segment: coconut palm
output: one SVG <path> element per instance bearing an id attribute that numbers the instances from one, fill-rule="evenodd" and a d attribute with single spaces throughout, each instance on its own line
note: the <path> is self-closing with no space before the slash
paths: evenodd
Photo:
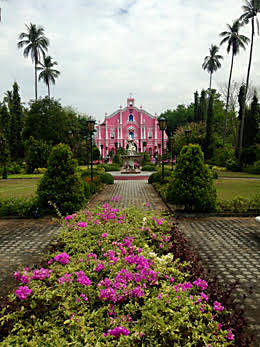
<path id="1" fill-rule="evenodd" d="M 55 79 L 60 75 L 60 71 L 57 70 L 53 68 L 56 64 L 57 65 L 59 64 L 55 61 L 52 61 L 52 57 L 48 56 L 44 56 L 42 64 L 40 61 L 40 66 L 36 69 L 41 70 L 41 71 L 39 75 L 39 81 L 42 79 L 45 83 L 47 85 L 48 91 L 48 96 L 50 99 L 50 82 L 54 84 L 55 84 Z"/>
<path id="2" fill-rule="evenodd" d="M 219 48 L 215 45 L 211 45 L 210 50 L 209 48 L 210 54 L 210 55 L 205 57 L 204 62 L 202 65 L 202 68 L 207 71 L 210 75 L 210 83 L 209 87 L 211 90 L 212 79 L 212 75 L 217 69 L 221 67 L 221 64 L 219 60 L 224 58 L 220 55 L 217 55 Z"/>
<path id="3" fill-rule="evenodd" d="M 251 42 L 249 59 L 247 75 L 246 82 L 246 89 L 245 98 L 247 93 L 249 84 L 250 73 L 252 58 L 255 30 L 255 18 L 256 20 L 257 30 L 259 35 L 259 22 L 257 16 L 257 15 L 260 11 L 260 0 L 245 0 L 245 5 L 242 6 L 243 12 L 245 12 L 241 15 L 240 19 L 246 24 L 248 24 L 250 20 L 251 22 Z M 240 134 L 239 143 L 239 158 L 241 158 L 242 149 L 243 137 L 244 126 L 245 112 L 245 102 L 244 105 L 241 120 Z"/>
<path id="4" fill-rule="evenodd" d="M 227 120 L 228 106 L 229 106 L 230 88 L 233 68 L 234 58 L 239 52 L 241 48 L 246 49 L 246 45 L 250 42 L 249 38 L 243 35 L 239 34 L 239 32 L 243 24 L 240 20 L 241 19 L 238 19 L 234 21 L 232 25 L 227 24 L 227 31 L 220 32 L 220 36 L 223 37 L 222 42 L 221 40 L 220 45 L 227 43 L 227 53 L 232 53 L 231 62 L 228 85 L 226 104 L 225 113 L 225 118 L 223 138 L 223 147 L 225 146 L 226 128 Z"/>
<path id="5" fill-rule="evenodd" d="M 41 27 L 34 24 L 30 23 L 30 25 L 25 25 L 28 32 L 22 32 L 19 36 L 18 48 L 22 48 L 26 46 L 24 50 L 23 55 L 27 58 L 30 54 L 33 64 L 34 62 L 35 74 L 35 98 L 37 101 L 37 66 L 40 60 L 41 56 L 44 56 L 48 49 L 49 42 L 48 38 L 44 36 L 44 29 Z"/>

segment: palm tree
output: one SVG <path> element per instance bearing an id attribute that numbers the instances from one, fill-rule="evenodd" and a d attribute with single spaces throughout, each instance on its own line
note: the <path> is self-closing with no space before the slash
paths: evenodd
<path id="1" fill-rule="evenodd" d="M 225 145 L 226 130 L 227 118 L 228 108 L 229 104 L 230 90 L 231 81 L 233 68 L 234 58 L 239 52 L 240 48 L 246 49 L 246 46 L 249 42 L 250 41 L 248 37 L 239 34 L 239 31 L 243 24 L 240 20 L 241 19 L 238 19 L 234 21 L 232 25 L 227 24 L 227 29 L 229 30 L 220 33 L 220 36 L 223 37 L 222 42 L 221 40 L 220 45 L 227 43 L 227 53 L 228 53 L 232 52 L 231 65 L 229 77 L 227 95 L 225 113 L 225 121 L 224 125 L 223 142 L 223 148 Z"/>
<path id="2" fill-rule="evenodd" d="M 39 75 L 39 81 L 42 79 L 44 81 L 48 88 L 48 96 L 50 99 L 50 83 L 51 81 L 54 85 L 55 83 L 55 79 L 60 75 L 60 71 L 53 69 L 54 66 L 59 64 L 55 61 L 52 61 L 52 57 L 48 56 L 47 56 L 43 58 L 43 63 L 39 62 L 41 66 L 36 69 L 41 70 L 40 74 Z"/>
<path id="3" fill-rule="evenodd" d="M 240 19 L 246 24 L 248 24 L 251 19 L 251 42 L 249 59 L 247 75 L 246 82 L 246 86 L 245 99 L 248 89 L 249 83 L 250 73 L 252 58 L 254 40 L 255 30 L 255 19 L 256 17 L 257 30 L 259 35 L 259 22 L 257 16 L 258 12 L 260 12 L 260 0 L 245 0 L 245 5 L 241 6 L 244 12 L 241 16 Z M 244 103 L 244 105 L 242 113 L 240 130 L 239 147 L 239 160 L 241 157 L 242 151 L 243 135 L 244 129 L 245 111 L 246 103 Z"/>
<path id="4" fill-rule="evenodd" d="M 210 75 L 210 83 L 209 88 L 211 89 L 212 78 L 212 74 L 219 68 L 221 67 L 221 64 L 219 60 L 224 58 L 220 55 L 217 55 L 219 48 L 215 45 L 211 45 L 210 50 L 209 48 L 210 54 L 210 55 L 205 57 L 204 62 L 202 65 L 202 68 L 207 71 Z"/>
<path id="5" fill-rule="evenodd" d="M 45 52 L 47 52 L 48 48 L 49 42 L 48 38 L 44 36 L 44 29 L 38 25 L 38 27 L 34 24 L 30 23 L 30 25 L 26 25 L 27 32 L 24 32 L 19 35 L 19 41 L 17 45 L 19 49 L 25 47 L 23 54 L 26 58 L 31 55 L 32 62 L 34 62 L 35 74 L 35 100 L 37 100 L 37 66 L 40 61 L 41 56 L 45 56 Z"/>

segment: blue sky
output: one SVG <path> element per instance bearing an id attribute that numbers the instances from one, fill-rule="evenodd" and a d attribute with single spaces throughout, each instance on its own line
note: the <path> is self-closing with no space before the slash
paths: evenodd
<path id="1" fill-rule="evenodd" d="M 82 113 L 93 115 L 97 119 L 102 120 L 105 112 L 112 113 L 120 104 L 124 106 L 130 91 L 135 96 L 137 106 L 141 105 L 151 113 L 160 113 L 181 103 L 187 104 L 193 101 L 193 94 L 196 89 L 208 88 L 209 76 L 201 67 L 204 58 L 208 53 L 211 44 L 220 44 L 219 32 L 226 30 L 226 25 L 241 15 L 242 0 L 229 0 L 225 2 L 218 0 L 100 0 L 0 0 L 2 11 L 2 21 L 0 25 L 0 101 L 6 91 L 10 90 L 14 81 L 18 82 L 23 101 L 27 102 L 34 97 L 34 73 L 31 59 L 24 59 L 22 50 L 17 49 L 18 34 L 25 31 L 25 24 L 33 23 L 44 27 L 46 36 L 50 39 L 49 54 L 57 61 L 61 76 L 51 90 L 52 96 L 61 100 L 63 105 L 70 105 Z M 226 54 L 226 47 L 222 46 L 220 52 L 224 57 L 221 69 L 213 77 L 213 87 L 217 88 L 227 81 L 231 57 Z M 260 92 L 260 37 L 256 36 L 252 70 L 252 83 Z M 239 82 L 245 81 L 249 49 L 241 54 L 235 60 L 233 79 Z M 44 96 L 48 93 L 42 81 L 39 85 L 39 95 Z M 243 34 L 250 35 L 250 26 L 243 28 Z"/>

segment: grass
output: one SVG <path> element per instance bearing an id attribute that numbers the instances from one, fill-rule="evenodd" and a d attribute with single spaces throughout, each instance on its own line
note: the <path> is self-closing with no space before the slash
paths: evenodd
<path id="1" fill-rule="evenodd" d="M 260 193 L 260 180 L 236 179 L 237 178 L 233 179 L 232 178 L 228 179 L 220 179 L 216 180 L 216 183 L 217 195 L 219 199 L 229 200 L 234 198 L 237 196 L 241 196 L 247 198 L 251 198 L 255 195 Z"/>
<path id="2" fill-rule="evenodd" d="M 34 195 L 36 191 L 38 183 L 39 183 L 39 179 L 22 179 L 24 180 L 17 179 L 7 180 L 9 179 L 5 180 L 0 180 L 0 198 L 19 197 L 30 197 Z"/>
<path id="3" fill-rule="evenodd" d="M 8 178 L 17 179 L 24 178 L 22 179 L 31 178 L 40 178 L 44 175 L 42 174 L 8 174 Z"/>
<path id="4" fill-rule="evenodd" d="M 219 177 L 224 177 L 239 178 L 243 177 L 244 178 L 259 178 L 260 180 L 260 175 L 256 174 L 252 174 L 245 172 L 239 172 L 223 171 L 217 171 Z"/>

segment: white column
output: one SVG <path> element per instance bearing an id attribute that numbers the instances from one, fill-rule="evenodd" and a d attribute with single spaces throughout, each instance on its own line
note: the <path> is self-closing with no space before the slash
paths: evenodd
<path id="1" fill-rule="evenodd" d="M 146 137 L 146 130 L 145 121 L 144 119 L 144 124 L 143 128 L 144 134 L 143 138 L 145 141 Z"/>

